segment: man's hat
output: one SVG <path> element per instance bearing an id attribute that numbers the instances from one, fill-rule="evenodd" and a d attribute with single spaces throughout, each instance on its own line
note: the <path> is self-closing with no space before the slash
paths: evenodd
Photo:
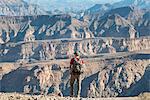
<path id="1" fill-rule="evenodd" d="M 75 55 L 80 56 L 80 55 L 79 51 L 75 51 L 74 54 Z"/>

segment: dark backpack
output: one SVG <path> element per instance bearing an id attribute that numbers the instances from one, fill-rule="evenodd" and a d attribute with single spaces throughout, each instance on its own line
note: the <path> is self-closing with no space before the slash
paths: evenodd
<path id="1" fill-rule="evenodd" d="M 75 73 L 79 74 L 83 73 L 82 67 L 83 68 L 82 64 L 80 63 L 80 59 L 78 62 L 77 59 L 74 58 L 72 69 L 72 72 Z"/>

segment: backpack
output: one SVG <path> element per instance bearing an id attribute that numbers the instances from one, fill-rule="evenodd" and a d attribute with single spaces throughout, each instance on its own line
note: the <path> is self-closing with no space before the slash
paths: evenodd
<path id="1" fill-rule="evenodd" d="M 80 62 L 80 59 L 78 62 L 77 59 L 74 58 L 74 60 L 72 68 L 72 72 L 75 73 L 79 74 L 83 73 L 83 69 L 82 71 L 83 66 Z"/>

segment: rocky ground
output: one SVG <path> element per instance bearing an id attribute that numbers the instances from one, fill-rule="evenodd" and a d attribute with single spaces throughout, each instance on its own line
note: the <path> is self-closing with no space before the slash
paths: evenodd
<path id="1" fill-rule="evenodd" d="M 140 95 L 136 97 L 125 97 L 111 98 L 78 98 L 64 97 L 51 96 L 45 95 L 37 95 L 39 96 L 34 95 L 30 96 L 32 95 L 26 95 L 14 93 L 0 93 L 0 100 L 148 100 L 150 99 L 150 95 L 149 93 L 145 93 Z"/>
<path id="2" fill-rule="evenodd" d="M 113 55 L 109 57 L 107 56 L 98 57 L 90 58 L 84 58 L 85 64 L 84 74 L 82 74 L 81 97 L 96 97 L 94 98 L 101 97 L 107 97 L 136 96 L 144 92 L 149 92 L 150 90 L 149 85 L 150 79 L 149 81 L 150 72 L 149 68 L 150 66 L 149 49 L 146 53 L 144 50 L 142 54 L 142 52 L 130 54 L 131 53 L 119 56 L 121 55 Z M 33 94 L 58 95 L 60 92 L 64 97 L 69 96 L 70 87 L 69 82 L 69 76 L 70 78 L 68 66 L 69 68 L 69 59 L 58 59 L 60 60 L 43 61 L 23 63 L 2 63 L 0 64 L 1 68 L 1 79 L 0 84 L 1 82 L 1 88 L 0 88 L 2 92 L 15 92 L 29 94 Z"/>

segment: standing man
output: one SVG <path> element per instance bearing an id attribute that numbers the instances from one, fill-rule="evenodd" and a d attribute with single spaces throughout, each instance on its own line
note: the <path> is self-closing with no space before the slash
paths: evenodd
<path id="1" fill-rule="evenodd" d="M 73 90 L 74 86 L 73 88 L 75 80 L 77 80 L 77 97 L 80 97 L 81 83 L 81 75 L 83 72 L 82 68 L 83 70 L 83 64 L 84 64 L 83 60 L 80 59 L 80 56 L 78 51 L 75 52 L 74 53 L 74 58 L 71 59 L 70 64 L 70 75 L 71 73 L 70 82 L 70 88 L 71 88 L 70 92 L 70 96 L 73 97 L 74 96 L 73 91 L 74 93 L 74 88 Z"/>

